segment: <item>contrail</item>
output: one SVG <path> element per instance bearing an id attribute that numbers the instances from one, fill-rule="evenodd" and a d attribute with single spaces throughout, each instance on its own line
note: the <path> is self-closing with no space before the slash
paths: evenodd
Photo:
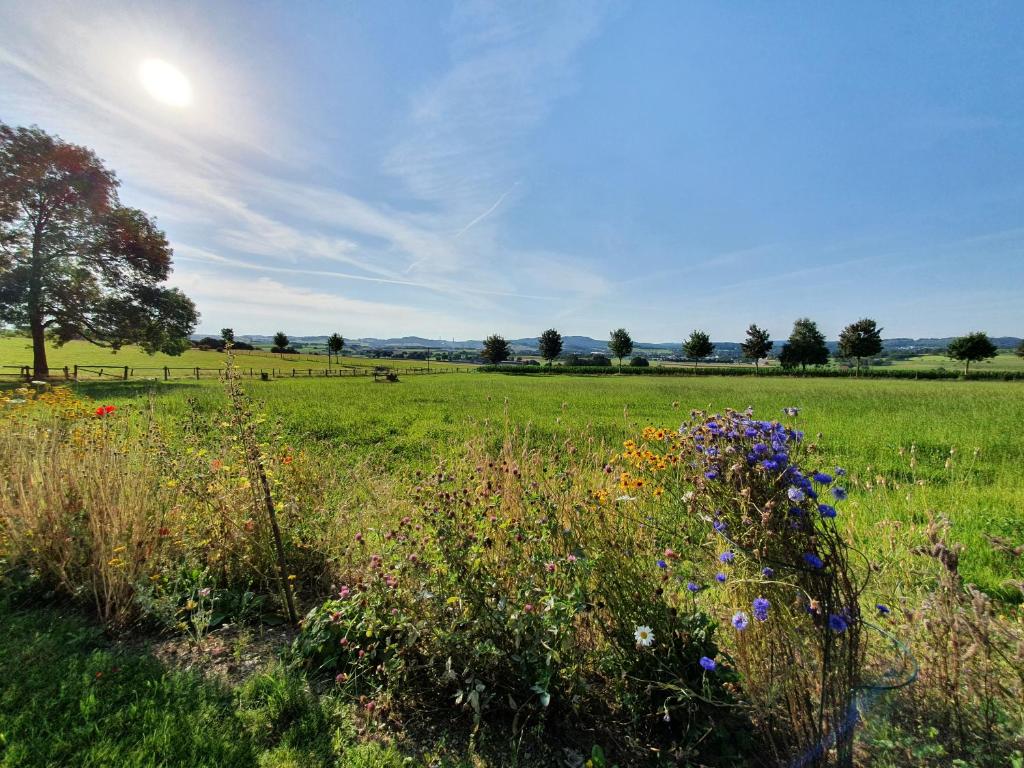
<path id="1" fill-rule="evenodd" d="M 494 212 L 500 206 L 503 201 L 519 183 L 517 180 L 513 185 L 500 196 L 493 205 L 466 225 L 454 235 L 454 239 L 458 238 L 471 228 Z"/>

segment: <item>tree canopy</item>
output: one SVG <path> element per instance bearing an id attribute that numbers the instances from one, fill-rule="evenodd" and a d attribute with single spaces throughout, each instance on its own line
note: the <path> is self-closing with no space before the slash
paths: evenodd
<path id="1" fill-rule="evenodd" d="M 273 352 L 285 352 L 289 346 L 290 341 L 288 336 L 282 331 L 275 332 L 273 339 Z"/>
<path id="2" fill-rule="evenodd" d="M 113 350 L 134 342 L 150 353 L 179 354 L 189 347 L 188 337 L 199 319 L 193 303 L 180 290 L 163 287 L 170 274 L 172 249 L 153 219 L 140 210 L 121 205 L 117 192 L 119 183 L 115 175 L 90 149 L 66 142 L 36 127 L 14 129 L 0 122 L 0 319 L 32 334 L 34 375 L 41 379 L 49 375 L 45 343 L 47 337 L 59 344 L 78 338 Z"/>
<path id="3" fill-rule="evenodd" d="M 483 349 L 481 355 L 487 362 L 496 365 L 508 359 L 511 354 L 511 348 L 507 341 L 500 335 L 493 334 L 485 339 Z"/>
<path id="4" fill-rule="evenodd" d="M 540 334 L 538 346 L 542 358 L 548 361 L 549 365 L 561 354 L 563 346 L 563 340 L 561 335 L 556 329 L 549 329 Z"/>
<path id="5" fill-rule="evenodd" d="M 686 341 L 682 344 L 682 350 L 685 356 L 694 362 L 695 366 L 698 360 L 708 357 L 713 353 L 715 347 L 707 333 L 699 330 L 694 330 Z"/>
<path id="6" fill-rule="evenodd" d="M 225 344 L 233 344 L 235 340 L 234 336 L 234 332 L 232 328 L 221 328 L 221 338 Z"/>
<path id="7" fill-rule="evenodd" d="M 774 344 L 770 337 L 768 331 L 760 328 L 755 324 L 751 324 L 746 331 L 747 336 L 745 341 L 741 343 L 740 348 L 744 357 L 755 361 L 755 368 L 759 368 L 759 360 L 767 356 L 773 348 Z"/>
<path id="8" fill-rule="evenodd" d="M 620 369 L 621 367 L 623 358 L 630 355 L 633 349 L 633 342 L 629 333 L 623 327 L 610 332 L 610 339 L 608 346 L 614 356 L 618 359 Z"/>
<path id="9" fill-rule="evenodd" d="M 839 357 L 848 359 L 855 358 L 857 362 L 857 369 L 859 373 L 862 358 L 871 357 L 880 353 L 882 349 L 881 329 L 873 319 L 863 318 L 845 327 L 840 333 L 837 352 Z"/>
<path id="10" fill-rule="evenodd" d="M 327 348 L 330 353 L 337 355 L 341 353 L 345 345 L 345 340 L 339 333 L 335 332 L 327 339 Z"/>
<path id="11" fill-rule="evenodd" d="M 999 351 L 985 332 L 974 332 L 961 337 L 954 338 L 947 350 L 948 357 L 965 363 L 964 374 L 968 375 L 970 363 L 995 357 Z"/>
<path id="12" fill-rule="evenodd" d="M 791 334 L 788 340 L 783 346 L 779 356 L 780 363 L 785 367 L 794 367 L 798 365 L 803 369 L 808 365 L 822 365 L 827 364 L 829 355 L 824 336 L 819 330 L 815 322 L 807 318 L 802 318 L 795 321 Z"/>

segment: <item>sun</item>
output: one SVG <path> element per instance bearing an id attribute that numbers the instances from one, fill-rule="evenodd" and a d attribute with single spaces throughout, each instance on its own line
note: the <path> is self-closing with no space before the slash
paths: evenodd
<path id="1" fill-rule="evenodd" d="M 153 98 L 162 103 L 176 107 L 186 107 L 192 102 L 192 88 L 188 79 L 177 67 L 163 60 L 152 58 L 142 61 L 139 68 L 139 78 L 143 86 Z"/>

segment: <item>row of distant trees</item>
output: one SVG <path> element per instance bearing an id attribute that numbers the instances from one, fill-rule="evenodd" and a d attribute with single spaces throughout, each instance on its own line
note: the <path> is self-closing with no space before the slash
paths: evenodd
<path id="1" fill-rule="evenodd" d="M 820 366 L 828 363 L 830 356 L 825 337 L 814 321 L 807 317 L 796 320 L 789 338 L 782 345 L 777 355 L 782 367 L 806 370 L 807 366 Z M 858 373 L 864 361 L 879 354 L 883 349 L 882 330 L 874 319 L 863 318 L 846 326 L 839 335 L 837 358 L 855 361 Z M 992 358 L 997 354 L 997 348 L 985 332 L 976 332 L 953 339 L 947 350 L 948 357 L 965 363 L 965 374 L 969 372 L 970 363 Z M 772 352 L 775 344 L 767 330 L 751 323 L 740 346 L 743 357 L 754 362 L 755 367 Z M 683 356 L 695 364 L 713 355 L 715 347 L 706 331 L 694 330 L 681 345 Z M 495 334 L 486 338 L 481 355 L 490 364 L 498 364 L 512 357 L 512 347 L 502 336 Z M 550 366 L 563 352 L 563 338 L 556 329 L 547 329 L 538 339 L 539 354 Z M 621 368 L 623 359 L 632 354 L 634 343 L 627 329 L 619 328 L 610 332 L 608 347 Z M 1017 354 L 1024 357 L 1024 342 L 1017 348 Z M 632 365 L 643 365 L 637 361 L 644 358 L 634 358 Z"/>

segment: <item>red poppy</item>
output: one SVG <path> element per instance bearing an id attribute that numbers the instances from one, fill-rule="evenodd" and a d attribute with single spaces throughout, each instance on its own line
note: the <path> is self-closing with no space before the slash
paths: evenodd
<path id="1" fill-rule="evenodd" d="M 112 405 L 107 405 L 103 407 L 106 414 L 110 414 L 116 410 L 116 406 Z"/>

